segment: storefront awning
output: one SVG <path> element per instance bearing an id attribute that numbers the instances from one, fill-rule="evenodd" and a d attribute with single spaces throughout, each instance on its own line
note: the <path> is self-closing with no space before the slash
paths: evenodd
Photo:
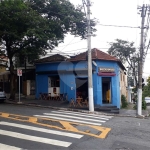
<path id="1" fill-rule="evenodd" d="M 116 74 L 114 73 L 103 73 L 99 72 L 98 75 L 101 76 L 116 76 Z"/>

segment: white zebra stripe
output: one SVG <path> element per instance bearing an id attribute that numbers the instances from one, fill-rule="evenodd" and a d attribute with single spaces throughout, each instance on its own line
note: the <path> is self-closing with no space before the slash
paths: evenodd
<path id="1" fill-rule="evenodd" d="M 71 113 L 67 112 L 63 111 L 64 112 L 60 111 L 51 111 L 52 113 L 61 114 L 65 114 L 77 116 L 81 116 L 89 118 L 93 118 L 105 120 L 107 120 L 111 119 L 106 117 L 108 116 L 104 117 L 103 115 L 103 117 L 99 116 L 100 117 L 95 116 L 91 116 L 88 114 L 85 115 L 81 113 L 81 114 L 72 113 L 70 112 Z"/>
<path id="2" fill-rule="evenodd" d="M 69 113 L 73 115 L 75 114 L 88 116 L 89 117 L 99 117 L 97 118 L 101 117 L 108 118 L 109 119 L 113 117 L 113 116 L 100 115 L 87 113 L 83 113 L 70 111 L 57 110 L 58 113 L 59 112 L 65 113 L 63 112 L 68 113 Z M 52 111 L 52 112 L 56 112 L 57 111 Z"/>
<path id="3" fill-rule="evenodd" d="M 98 123 L 90 122 L 79 120 L 71 119 L 59 117 L 50 116 L 40 115 L 34 115 L 34 116 L 42 118 L 50 118 L 58 120 L 62 120 L 67 121 L 80 123 L 94 125 L 99 126 L 102 124 Z"/>
<path id="4" fill-rule="evenodd" d="M 40 132 L 48 133 L 58 135 L 70 137 L 74 138 L 78 138 L 79 139 L 83 137 L 83 135 L 71 133 L 58 131 L 54 130 L 47 129 L 36 127 L 25 125 L 13 123 L 5 122 L 1 121 L 3 122 L 0 122 L 0 125 L 3 125 L 15 127 L 25 129 L 32 130 Z"/>
<path id="5" fill-rule="evenodd" d="M 0 134 L 3 135 L 12 137 L 16 138 L 21 139 L 32 141 L 43 143 L 53 145 L 65 147 L 69 147 L 72 143 L 63 141 L 57 140 L 46 138 L 39 137 L 35 136 L 28 135 L 15 132 L 10 131 L 0 130 Z"/>
<path id="6" fill-rule="evenodd" d="M 0 149 L 3 150 L 22 150 L 22 149 L 17 147 L 11 146 L 4 144 L 0 143 Z"/>
<path id="7" fill-rule="evenodd" d="M 53 116 L 55 116 L 67 118 L 71 118 L 76 119 L 89 121 L 98 122 L 105 122 L 107 121 L 101 120 L 97 120 L 89 118 L 81 117 L 79 117 L 71 115 L 58 114 L 48 113 L 44 113 L 44 115 Z"/>

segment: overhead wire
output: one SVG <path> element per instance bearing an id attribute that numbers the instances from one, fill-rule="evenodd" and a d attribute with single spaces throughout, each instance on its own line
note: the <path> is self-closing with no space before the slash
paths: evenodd
<path id="1" fill-rule="evenodd" d="M 96 25 L 105 26 L 115 27 L 128 28 L 139 28 L 141 27 L 128 26 L 124 26 L 116 25 L 112 25 L 100 24 L 100 23 Z"/>

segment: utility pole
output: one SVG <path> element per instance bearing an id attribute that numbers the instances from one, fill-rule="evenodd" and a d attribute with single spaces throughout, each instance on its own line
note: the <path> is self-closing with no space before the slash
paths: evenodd
<path id="1" fill-rule="evenodd" d="M 87 37 L 88 53 L 88 90 L 89 106 L 89 110 L 90 112 L 94 112 L 94 108 L 93 93 L 93 83 L 92 79 L 93 81 L 92 74 L 92 63 L 91 48 L 91 32 L 90 17 L 90 9 L 91 3 L 90 5 L 90 0 L 87 0 L 87 26 L 88 30 Z"/>
<path id="2" fill-rule="evenodd" d="M 141 26 L 141 35 L 140 48 L 140 52 L 139 61 L 138 66 L 139 64 L 138 69 L 139 67 L 138 72 L 139 70 L 138 77 L 138 100 L 137 111 L 137 115 L 142 115 L 142 81 L 143 65 L 143 61 L 144 45 L 144 40 L 143 42 L 144 38 L 144 25 L 146 13 L 146 8 L 144 4 L 143 4 L 141 12 L 141 19 L 142 17 Z"/>

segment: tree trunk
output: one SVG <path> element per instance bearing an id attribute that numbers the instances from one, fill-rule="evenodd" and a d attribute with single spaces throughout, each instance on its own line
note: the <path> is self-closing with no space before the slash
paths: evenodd
<path id="1" fill-rule="evenodd" d="M 13 57 L 9 58 L 10 62 L 10 76 L 11 74 L 10 79 L 10 98 L 8 99 L 15 100 L 15 95 L 16 91 L 15 84 L 15 80 L 14 67 L 12 59 L 12 58 Z"/>

